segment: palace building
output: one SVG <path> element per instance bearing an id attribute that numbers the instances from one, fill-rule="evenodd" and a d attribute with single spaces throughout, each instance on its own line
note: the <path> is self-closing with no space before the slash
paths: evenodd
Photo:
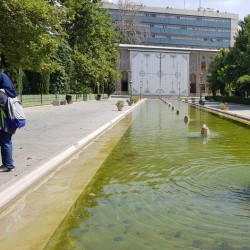
<path id="1" fill-rule="evenodd" d="M 211 61 L 219 50 L 183 48 L 137 45 L 128 45 L 122 44 L 119 46 L 120 56 L 120 61 L 119 70 L 122 76 L 116 87 L 116 94 L 126 94 L 131 89 L 133 95 L 153 96 L 156 95 L 179 96 L 195 96 L 204 95 L 209 93 L 209 89 L 206 85 L 206 79 L 208 66 Z"/>

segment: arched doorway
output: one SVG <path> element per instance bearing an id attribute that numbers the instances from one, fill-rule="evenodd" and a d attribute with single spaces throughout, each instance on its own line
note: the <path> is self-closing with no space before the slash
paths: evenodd
<path id="1" fill-rule="evenodd" d="M 190 77 L 190 94 L 196 94 L 196 82 L 197 84 L 196 75 L 195 74 L 191 74 Z"/>
<path id="2" fill-rule="evenodd" d="M 123 71 L 122 73 L 121 71 L 121 76 L 122 74 L 121 79 L 121 91 L 128 91 L 128 73 L 127 71 Z"/>

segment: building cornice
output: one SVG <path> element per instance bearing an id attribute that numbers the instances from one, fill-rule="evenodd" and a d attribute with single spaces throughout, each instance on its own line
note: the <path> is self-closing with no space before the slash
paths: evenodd
<path id="1" fill-rule="evenodd" d="M 188 53 L 193 52 L 209 52 L 216 53 L 220 51 L 221 50 L 209 49 L 189 48 L 170 47 L 160 46 L 141 45 L 124 44 L 120 44 L 119 47 L 120 49 L 135 50 L 139 50 L 156 51 L 161 51 L 178 52 Z"/>
<path id="2" fill-rule="evenodd" d="M 222 18 L 226 18 L 230 19 L 239 20 L 239 15 L 237 14 L 224 12 L 214 11 L 213 9 L 205 8 L 200 8 L 196 10 L 182 9 L 177 9 L 169 7 L 164 8 L 160 7 L 150 7 L 138 4 L 138 6 L 142 6 L 136 11 L 141 12 L 161 13 L 180 15 L 198 16 L 205 17 L 210 17 L 217 18 L 215 17 Z M 103 2 L 103 7 L 109 9 L 119 9 L 119 4 Z"/>

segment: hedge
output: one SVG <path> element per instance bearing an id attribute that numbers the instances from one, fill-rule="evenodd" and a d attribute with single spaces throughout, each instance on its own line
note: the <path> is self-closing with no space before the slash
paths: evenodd
<path id="1" fill-rule="evenodd" d="M 220 102 L 235 103 L 239 104 L 250 105 L 250 98 L 239 97 L 233 96 L 206 96 L 205 100 L 212 100 Z"/>

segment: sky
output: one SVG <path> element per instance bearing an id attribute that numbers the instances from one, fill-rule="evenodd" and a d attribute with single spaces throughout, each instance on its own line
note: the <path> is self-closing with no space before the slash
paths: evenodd
<path id="1" fill-rule="evenodd" d="M 156 7 L 170 7 L 180 9 L 184 9 L 185 5 L 185 9 L 196 10 L 199 8 L 199 7 L 201 3 L 201 7 L 206 8 L 212 8 L 216 11 L 218 10 L 221 12 L 226 12 L 231 13 L 238 14 L 240 20 L 243 20 L 246 15 L 250 14 L 250 0 L 130 0 L 130 2 L 138 2 L 142 3 L 147 6 Z"/>

